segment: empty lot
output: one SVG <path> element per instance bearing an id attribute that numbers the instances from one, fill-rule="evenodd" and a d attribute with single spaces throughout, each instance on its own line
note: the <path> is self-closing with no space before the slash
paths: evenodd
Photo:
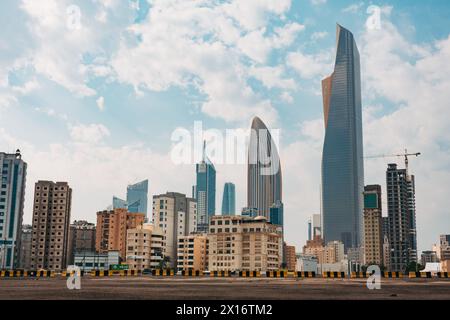
<path id="1" fill-rule="evenodd" d="M 81 283 L 81 290 L 68 290 L 66 286 L 66 280 L 62 278 L 42 278 L 38 279 L 26 278 L 0 278 L 0 299 L 178 299 L 298 299 L 302 300 L 313 299 L 441 299 L 450 299 L 450 280 L 426 279 L 383 279 L 381 290 L 367 290 L 365 279 L 296 279 L 240 278 L 184 278 L 180 277 L 172 278 L 142 277 L 107 277 L 103 278 L 83 277 Z"/>

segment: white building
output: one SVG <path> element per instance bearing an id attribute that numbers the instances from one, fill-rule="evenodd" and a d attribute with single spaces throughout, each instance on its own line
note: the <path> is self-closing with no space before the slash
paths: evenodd
<path id="1" fill-rule="evenodd" d="M 297 271 L 310 272 L 318 272 L 318 260 L 316 256 L 312 255 L 299 254 L 301 255 L 297 255 Z"/>
<path id="2" fill-rule="evenodd" d="M 153 224 L 161 229 L 163 234 L 164 247 L 163 248 L 163 256 L 169 258 L 169 264 L 171 268 L 175 268 L 177 265 L 177 249 L 178 237 L 188 235 L 196 230 L 197 222 L 197 204 L 195 199 L 188 198 L 183 194 L 172 192 L 167 192 L 166 194 L 156 195 L 153 198 Z"/>
<path id="3" fill-rule="evenodd" d="M 88 272 L 94 270 L 109 270 L 110 266 L 119 264 L 120 260 L 119 255 L 119 251 L 109 251 L 108 253 L 100 254 L 93 252 L 81 252 L 75 253 L 74 258 L 74 262 L 75 266 L 79 266 L 81 270 Z"/>

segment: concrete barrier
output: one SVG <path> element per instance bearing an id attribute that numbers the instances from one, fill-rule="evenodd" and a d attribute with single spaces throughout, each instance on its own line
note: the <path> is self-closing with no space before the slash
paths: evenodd
<path id="1" fill-rule="evenodd" d="M 409 278 L 432 278 L 432 276 L 431 272 L 409 272 Z"/>
<path id="2" fill-rule="evenodd" d="M 152 275 L 155 276 L 174 276 L 175 274 L 174 270 L 170 269 L 154 269 L 156 270 L 152 270 Z"/>
<path id="3" fill-rule="evenodd" d="M 449 278 L 449 273 L 447 272 L 437 272 L 437 277 L 440 278 Z"/>
<path id="4" fill-rule="evenodd" d="M 203 276 L 203 271 L 197 270 L 182 270 L 182 276 L 193 277 L 198 277 Z"/>
<path id="5" fill-rule="evenodd" d="M 300 278 L 314 278 L 316 277 L 316 273 L 315 272 L 305 271 L 303 271 L 299 272 L 301 271 L 297 272 L 297 277 Z"/>
<path id="6" fill-rule="evenodd" d="M 403 273 L 399 272 L 384 272 L 383 275 L 383 277 L 388 278 L 403 278 Z"/>
<path id="7" fill-rule="evenodd" d="M 371 275 L 365 272 L 351 272 L 351 278 L 367 278 Z"/>
<path id="8" fill-rule="evenodd" d="M 211 271 L 210 273 L 210 277 L 228 277 L 230 276 L 230 272 L 228 271 Z"/>
<path id="9" fill-rule="evenodd" d="M 339 279 L 346 278 L 345 272 L 333 272 L 327 271 L 329 272 L 323 272 L 322 274 L 323 278 L 337 278 Z"/>
<path id="10" fill-rule="evenodd" d="M 273 278 L 285 278 L 286 274 L 285 271 L 266 271 L 266 277 Z"/>

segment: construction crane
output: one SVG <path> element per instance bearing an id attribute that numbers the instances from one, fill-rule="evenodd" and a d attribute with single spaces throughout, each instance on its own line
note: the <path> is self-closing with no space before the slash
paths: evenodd
<path id="1" fill-rule="evenodd" d="M 403 154 L 384 155 L 371 156 L 365 157 L 368 158 L 380 158 L 399 157 L 404 157 L 405 163 L 405 168 L 408 175 L 408 169 L 409 161 L 408 157 L 413 156 L 417 157 L 421 155 L 421 153 L 420 152 L 414 153 L 408 153 L 407 149 L 405 149 L 405 153 Z"/>

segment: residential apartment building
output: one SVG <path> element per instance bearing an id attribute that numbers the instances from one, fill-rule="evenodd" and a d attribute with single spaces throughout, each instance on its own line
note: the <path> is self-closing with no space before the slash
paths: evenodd
<path id="1" fill-rule="evenodd" d="M 35 185 L 34 197 L 32 242 L 31 253 L 31 269 L 45 269 L 58 271 L 66 269 L 67 262 L 69 235 L 69 229 L 71 209 L 72 190 L 66 182 L 38 181 Z"/>
<path id="2" fill-rule="evenodd" d="M 95 224 L 84 221 L 74 221 L 69 227 L 69 234 L 68 257 L 68 264 L 73 265 L 74 261 L 74 257 L 76 253 L 91 252 L 95 252 L 95 247 L 96 243 L 95 239 L 96 233 L 96 228 Z"/>
<path id="3" fill-rule="evenodd" d="M 144 224 L 138 226 L 135 228 L 127 230 L 127 241 L 126 262 L 129 266 L 130 269 L 138 270 L 140 271 L 148 269 L 158 269 L 163 258 L 163 249 L 164 243 L 163 238 L 164 238 L 162 229 L 151 224 Z"/>
<path id="4" fill-rule="evenodd" d="M 131 213 L 126 210 L 128 209 L 118 208 L 117 209 L 101 211 L 97 213 L 96 244 L 96 251 L 99 253 L 106 253 L 110 251 L 119 251 L 120 259 L 125 260 L 126 258 L 126 249 L 127 230 L 135 228 L 144 223 L 145 217 L 145 213 Z"/>
<path id="5" fill-rule="evenodd" d="M 440 260 L 444 261 L 446 260 L 450 260 L 450 235 L 441 235 L 440 238 L 440 242 L 439 249 L 440 247 L 440 252 L 439 256 Z"/>
<path id="6" fill-rule="evenodd" d="M 188 235 L 195 231 L 197 226 L 197 203 L 195 199 L 186 197 L 184 194 L 173 192 L 167 192 L 166 194 L 156 195 L 153 198 L 153 221 L 154 225 L 162 229 L 165 243 L 163 250 L 163 254 L 166 259 L 169 259 L 168 263 L 172 269 L 177 267 L 177 252 L 178 238 L 184 236 Z"/>
<path id="7" fill-rule="evenodd" d="M 195 270 L 204 271 L 208 269 L 208 237 L 204 234 L 193 234 L 188 236 L 182 236 L 178 238 L 177 257 L 177 270 Z"/>
<path id="8" fill-rule="evenodd" d="M 18 267 L 20 255 L 22 223 L 24 204 L 25 189 L 27 165 L 22 159 L 21 153 L 18 149 L 15 153 L 11 154 L 0 152 L 0 269 L 12 269 Z"/>
<path id="9" fill-rule="evenodd" d="M 209 247 L 209 271 L 263 271 L 277 270 L 281 267 L 283 246 L 282 237 L 282 226 L 272 224 L 268 222 L 266 217 L 259 216 L 255 218 L 251 218 L 239 216 L 214 216 L 210 222 L 208 237 Z"/>
<path id="10" fill-rule="evenodd" d="M 339 241 L 331 241 L 324 245 L 324 241 L 320 236 L 316 236 L 313 240 L 309 240 L 303 248 L 303 255 L 313 256 L 317 257 L 319 264 L 331 264 L 340 263 L 345 257 L 344 248 L 344 244 Z"/>
<path id="11" fill-rule="evenodd" d="M 364 265 L 376 265 L 380 266 L 383 265 L 383 226 L 381 202 L 381 185 L 370 185 L 365 187 L 364 192 L 364 216 L 363 220 L 364 224 Z"/>
<path id="12" fill-rule="evenodd" d="M 30 225 L 23 225 L 22 228 L 21 239 L 20 246 L 21 244 L 20 255 L 19 264 L 19 268 L 23 269 L 28 270 L 31 268 L 31 256 L 32 234 L 32 226 Z"/>
<path id="13" fill-rule="evenodd" d="M 290 271 L 295 271 L 297 262 L 296 251 L 295 246 L 287 245 L 285 242 L 284 244 L 283 255 L 285 266 L 286 269 Z"/>

